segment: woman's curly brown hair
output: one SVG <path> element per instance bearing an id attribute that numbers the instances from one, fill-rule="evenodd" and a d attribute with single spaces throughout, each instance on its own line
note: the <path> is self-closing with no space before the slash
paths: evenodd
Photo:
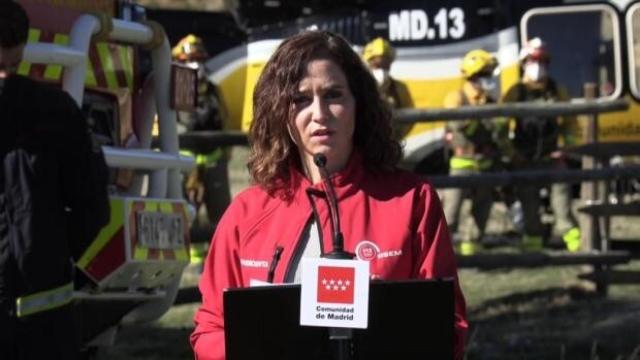
<path id="1" fill-rule="evenodd" d="M 306 74 L 307 63 L 317 59 L 327 59 L 336 63 L 344 72 L 356 104 L 355 115 L 354 149 L 361 153 L 365 167 L 373 172 L 394 170 L 401 157 L 401 146 L 393 137 L 390 110 L 379 94 L 375 80 L 362 60 L 345 39 L 338 35 L 327 31 L 307 31 L 284 40 L 267 63 L 258 81 L 253 96 L 253 119 L 250 130 L 251 152 L 248 163 L 249 171 L 256 183 L 272 194 L 279 190 L 290 190 L 290 166 L 301 166 L 298 150 L 289 135 L 287 125 L 294 116 L 292 102 L 300 82 Z"/>

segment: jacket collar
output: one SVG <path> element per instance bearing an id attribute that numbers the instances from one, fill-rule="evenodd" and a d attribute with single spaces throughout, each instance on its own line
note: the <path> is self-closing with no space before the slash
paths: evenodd
<path id="1" fill-rule="evenodd" d="M 338 200 L 347 197 L 358 189 L 364 177 L 364 171 L 362 155 L 358 151 L 354 149 L 347 164 L 342 170 L 330 175 L 331 182 L 334 187 Z M 308 203 L 306 192 L 307 189 L 313 189 L 324 193 L 324 182 L 313 184 L 299 169 L 293 165 L 290 169 L 291 185 L 294 189 L 294 194 L 293 198 L 294 202 Z"/>

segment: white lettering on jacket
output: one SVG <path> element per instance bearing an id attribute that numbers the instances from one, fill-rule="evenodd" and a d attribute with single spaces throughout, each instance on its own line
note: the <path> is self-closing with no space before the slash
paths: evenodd
<path id="1" fill-rule="evenodd" d="M 402 250 L 390 250 L 388 251 L 382 252 L 377 255 L 377 258 L 380 259 L 392 257 L 402 256 Z"/>
<path id="2" fill-rule="evenodd" d="M 246 259 L 240 259 L 240 261 L 241 265 L 246 267 L 263 268 L 268 268 L 268 261 L 264 260 Z"/>

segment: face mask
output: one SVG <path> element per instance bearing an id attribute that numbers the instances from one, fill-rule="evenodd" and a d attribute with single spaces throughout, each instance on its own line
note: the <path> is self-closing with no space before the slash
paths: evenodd
<path id="1" fill-rule="evenodd" d="M 198 70 L 201 67 L 199 62 L 195 61 L 190 61 L 185 63 L 186 66 L 192 69 Z"/>
<path id="2" fill-rule="evenodd" d="M 539 82 L 547 76 L 547 71 L 546 66 L 540 65 L 542 64 L 535 62 L 537 63 L 529 63 L 525 65 L 524 72 L 524 77 L 530 80 L 535 82 Z"/>
<path id="3" fill-rule="evenodd" d="M 492 77 L 480 77 L 478 81 L 480 88 L 486 92 L 490 92 L 497 88 L 497 82 L 496 78 Z"/>
<path id="4" fill-rule="evenodd" d="M 375 68 L 377 69 L 372 69 L 372 73 L 375 79 L 379 86 L 383 85 L 388 81 L 389 77 L 389 73 L 387 70 L 379 68 Z"/>

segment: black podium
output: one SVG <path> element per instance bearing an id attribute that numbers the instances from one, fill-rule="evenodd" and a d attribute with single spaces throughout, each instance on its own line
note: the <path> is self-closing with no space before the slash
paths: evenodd
<path id="1" fill-rule="evenodd" d="M 454 318 L 454 293 L 452 280 L 408 280 L 404 281 L 375 281 L 370 284 L 368 329 L 353 329 L 354 360 L 374 360 L 453 359 Z M 300 300 L 300 285 L 274 286 L 232 289 L 224 292 L 224 307 L 226 354 L 226 360 L 332 360 L 332 343 L 329 339 L 328 328 L 299 326 Z"/>

